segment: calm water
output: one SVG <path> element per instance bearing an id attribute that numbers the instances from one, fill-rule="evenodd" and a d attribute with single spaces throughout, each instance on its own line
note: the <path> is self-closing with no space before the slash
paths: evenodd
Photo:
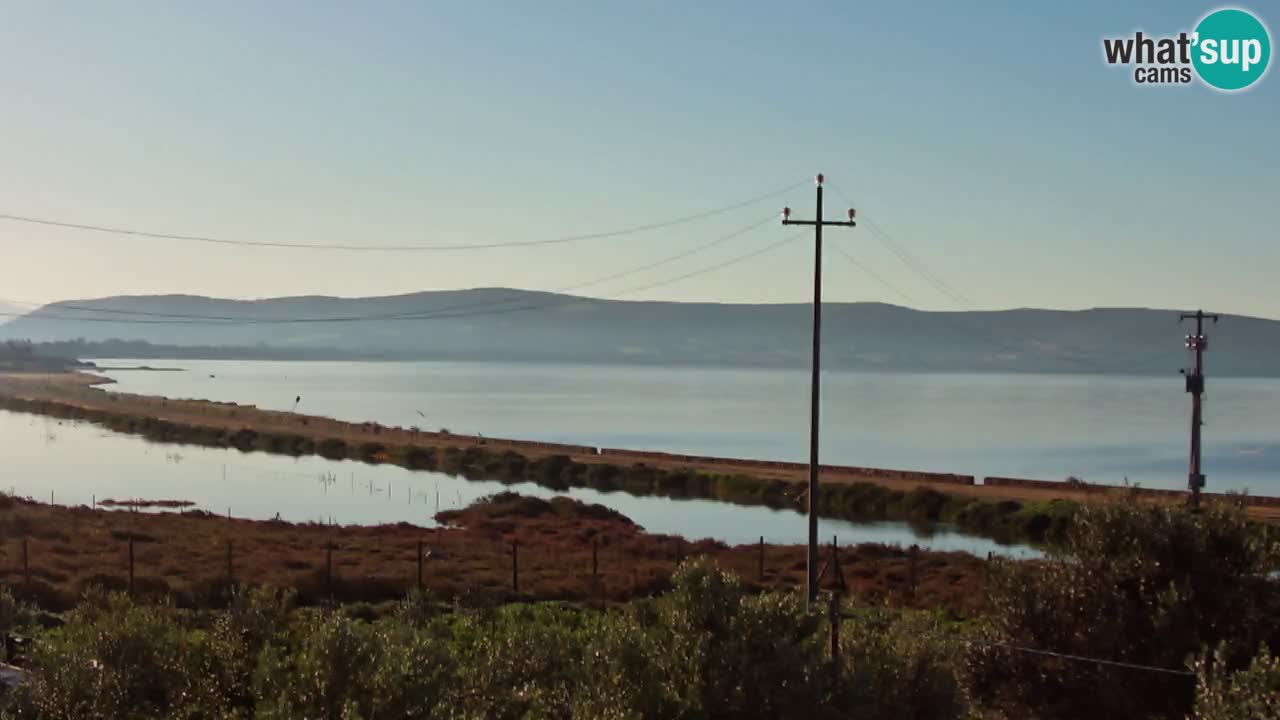
<path id="1" fill-rule="evenodd" d="M 232 450 L 150 443 L 138 437 L 113 433 L 93 425 L 0 411 L 0 489 L 48 501 L 52 490 L 55 503 L 89 505 L 95 499 L 188 499 L 207 511 L 257 519 L 281 518 L 292 521 L 335 521 L 342 524 L 373 524 L 404 521 L 430 527 L 436 510 L 461 507 L 482 496 L 507 489 L 534 496 L 566 495 L 617 509 L 651 532 L 677 534 L 694 539 L 710 537 L 734 544 L 753 543 L 761 536 L 771 543 L 802 543 L 806 534 L 806 518 L 798 513 L 704 501 L 680 501 L 582 489 L 558 493 L 532 484 L 505 485 L 494 482 L 473 482 L 437 473 L 415 472 L 394 466 L 374 466 L 348 461 L 336 462 L 317 457 L 296 458 Z M 839 536 L 841 543 L 876 542 L 968 551 L 982 556 L 989 551 L 1018 555 L 1035 554 L 1026 548 L 999 546 L 990 541 L 941 530 L 922 537 L 903 523 L 859 524 L 822 520 L 822 537 Z"/>
<path id="2" fill-rule="evenodd" d="M 807 460 L 808 374 L 796 371 L 477 363 L 373 363 L 111 360 L 102 365 L 144 364 L 183 368 L 184 372 L 110 372 L 114 390 L 239 402 L 288 411 L 300 395 L 299 411 L 344 419 L 499 436 L 690 453 L 802 461 Z M 1061 480 L 1070 475 L 1101 483 L 1137 482 L 1149 487 L 1184 488 L 1189 401 L 1180 376 L 956 375 L 829 373 L 824 377 L 823 458 L 829 462 L 893 468 Z M 1205 465 L 1210 490 L 1247 490 L 1255 494 L 1280 495 L 1280 379 L 1211 379 L 1206 396 Z"/>

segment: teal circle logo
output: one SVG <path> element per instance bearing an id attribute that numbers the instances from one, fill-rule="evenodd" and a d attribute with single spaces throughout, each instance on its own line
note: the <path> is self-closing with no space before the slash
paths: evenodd
<path id="1" fill-rule="evenodd" d="M 1209 85 L 1223 91 L 1243 90 L 1256 82 L 1265 74 L 1270 59 L 1271 41 L 1267 27 L 1252 14 L 1246 11 L 1232 8 L 1217 10 L 1204 17 L 1196 27 L 1193 41 L 1192 62 L 1200 78 Z"/>

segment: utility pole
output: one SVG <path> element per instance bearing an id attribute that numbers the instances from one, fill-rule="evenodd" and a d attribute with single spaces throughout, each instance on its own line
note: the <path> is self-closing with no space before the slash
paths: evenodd
<path id="1" fill-rule="evenodd" d="M 816 601 L 818 592 L 818 521 L 819 427 L 822 282 L 822 231 L 824 226 L 854 227 L 855 210 L 848 209 L 848 221 L 827 221 L 823 219 L 823 174 L 818 174 L 816 178 L 816 209 L 814 220 L 792 220 L 790 207 L 783 209 L 782 225 L 812 225 L 815 230 L 814 290 L 812 330 L 810 438 L 810 449 L 808 491 L 808 538 L 806 606 L 810 606 Z"/>
<path id="2" fill-rule="evenodd" d="M 1192 411 L 1190 433 L 1190 454 L 1188 484 L 1190 492 L 1190 504 L 1192 508 L 1199 509 L 1201 491 L 1205 484 L 1205 478 L 1201 466 L 1202 395 L 1204 391 L 1203 353 L 1207 348 L 1207 338 L 1203 332 L 1203 320 L 1212 319 L 1215 325 L 1220 317 L 1215 314 L 1207 314 L 1202 310 L 1198 310 L 1194 313 L 1180 313 L 1180 321 L 1193 319 L 1197 322 L 1195 334 L 1186 336 L 1185 346 L 1195 352 L 1195 367 L 1186 377 L 1186 391 L 1192 394 Z"/>

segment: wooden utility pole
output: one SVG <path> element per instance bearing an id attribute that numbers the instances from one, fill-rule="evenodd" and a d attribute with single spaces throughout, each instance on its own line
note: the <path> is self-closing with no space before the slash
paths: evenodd
<path id="1" fill-rule="evenodd" d="M 818 586 L 818 521 L 819 426 L 822 278 L 822 230 L 824 226 L 855 227 L 855 210 L 848 209 L 848 221 L 826 221 L 823 217 L 823 174 L 818 174 L 816 178 L 816 211 L 814 220 L 792 220 L 790 208 L 784 208 L 782 223 L 786 225 L 812 225 L 815 230 L 814 288 L 812 333 L 811 371 L 810 446 L 808 496 L 808 538 L 806 606 L 810 605 L 817 600 Z"/>
<path id="2" fill-rule="evenodd" d="M 1207 338 L 1203 332 L 1203 321 L 1210 318 L 1216 324 L 1219 318 L 1217 314 L 1206 314 L 1202 309 L 1192 313 L 1180 313 L 1180 320 L 1194 319 L 1196 323 L 1196 333 L 1186 336 L 1185 346 L 1195 352 L 1195 367 L 1186 376 L 1186 391 L 1192 394 L 1192 411 L 1190 433 L 1190 450 L 1188 484 L 1190 495 L 1189 501 L 1192 508 L 1199 508 L 1201 492 L 1205 484 L 1205 477 L 1202 471 L 1201 458 L 1202 395 L 1204 391 L 1203 353 L 1207 348 Z"/>

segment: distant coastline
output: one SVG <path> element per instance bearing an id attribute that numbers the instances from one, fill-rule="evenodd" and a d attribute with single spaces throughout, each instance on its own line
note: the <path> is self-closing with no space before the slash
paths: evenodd
<path id="1" fill-rule="evenodd" d="M 231 403 L 102 392 L 94 387 L 110 380 L 84 372 L 38 375 L 0 375 L 0 408 L 93 422 L 120 432 L 138 434 L 158 442 L 232 448 L 297 456 L 308 455 L 382 463 L 505 482 L 536 482 L 555 489 L 577 486 L 642 495 L 700 498 L 750 505 L 793 508 L 802 505 L 807 469 L 803 464 L 677 455 L 470 436 L 336 420 Z M 1046 542 L 1061 534 L 1079 502 L 1123 493 L 1150 502 L 1180 502 L 1181 493 L 1005 478 L 981 485 L 971 476 L 824 465 L 820 514 L 852 521 L 895 520 L 950 523 L 967 532 L 1006 542 Z M 1246 504 L 1251 518 L 1280 521 L 1279 499 L 1250 497 Z"/>
<path id="2" fill-rule="evenodd" d="M 638 356 L 625 359 L 554 357 L 478 357 L 464 353 L 444 352 L 432 353 L 356 352 L 327 348 L 228 347 L 156 345 L 131 342 L 125 349 L 110 349 L 97 343 L 86 343 L 72 356 L 100 361 L 123 360 L 200 361 L 400 363 L 413 362 L 481 362 L 520 365 L 577 365 L 623 367 L 667 367 L 671 368 L 794 371 L 803 371 L 806 366 L 794 364 L 729 363 L 676 361 Z M 1055 375 L 1117 377 L 1177 377 L 1176 367 L 1141 371 L 1128 371 L 1117 369 L 1059 369 L 958 367 L 954 368 L 922 368 L 869 364 L 865 366 L 824 368 L 829 372 L 940 375 Z M 103 366 L 96 369 L 114 371 L 183 371 L 183 368 L 143 366 Z M 1221 373 L 1215 376 L 1244 379 L 1274 379 L 1280 374 Z M 34 343 L 36 349 L 50 354 L 67 352 L 66 343 Z M 92 371 L 92 364 L 78 366 Z"/>
<path id="3" fill-rule="evenodd" d="M 152 367 L 147 365 L 133 366 L 107 366 L 95 365 L 92 371 L 129 372 L 186 372 L 186 369 L 169 367 Z"/>
<path id="4" fill-rule="evenodd" d="M 123 296 L 50 304 L 0 326 L 0 341 L 35 341 L 42 352 L 53 356 L 146 359 L 402 361 L 474 361 L 524 363 L 573 363 L 641 366 L 800 369 L 809 365 L 811 311 L 807 303 L 739 304 L 618 301 L 502 288 L 489 288 L 362 298 L 304 297 L 245 301 L 191 296 Z M 1039 309 L 928 311 L 880 303 L 824 303 L 824 367 L 836 371 L 977 374 L 1174 375 L 1186 363 L 1177 310 L 1110 308 L 1070 311 Z M 1280 320 L 1225 314 L 1213 329 L 1210 362 L 1214 377 L 1280 377 Z M 173 319 L 142 323 L 134 317 Z"/>

